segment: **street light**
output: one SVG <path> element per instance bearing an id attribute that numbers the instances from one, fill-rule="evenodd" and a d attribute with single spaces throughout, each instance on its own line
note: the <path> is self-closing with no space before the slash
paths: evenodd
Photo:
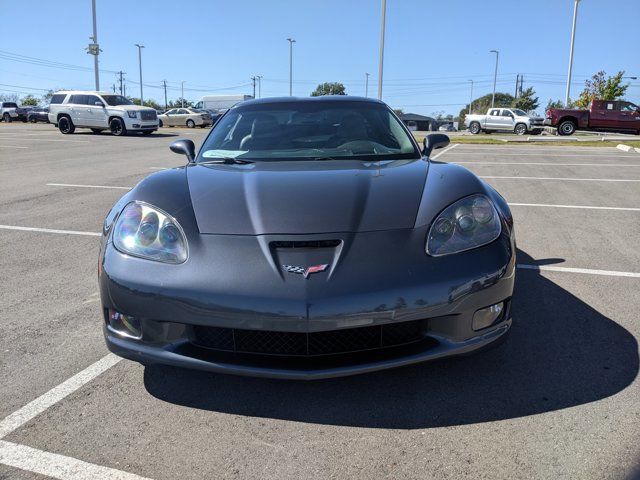
<path id="1" fill-rule="evenodd" d="M 287 38 L 287 39 L 289 43 L 290 57 L 289 61 L 290 65 L 289 86 L 289 95 L 292 96 L 292 58 L 293 44 L 296 43 L 296 40 L 291 38 Z"/>
<path id="2" fill-rule="evenodd" d="M 365 73 L 365 97 L 368 97 L 368 83 L 370 74 L 369 73 Z"/>
<path id="3" fill-rule="evenodd" d="M 94 56 L 94 67 L 95 85 L 96 91 L 100 91 L 99 80 L 99 62 L 98 57 L 101 50 L 100 50 L 97 37 L 97 30 L 96 7 L 96 1 L 92 0 L 92 9 L 93 31 L 93 36 L 89 39 L 93 42 L 87 46 L 87 53 L 88 53 Z"/>
<path id="4" fill-rule="evenodd" d="M 491 107 L 493 108 L 494 107 L 495 95 L 496 87 L 497 73 L 498 65 L 499 51 L 495 50 L 490 50 L 490 53 L 494 53 L 496 54 L 496 58 L 494 74 L 493 88 L 492 101 Z"/>
<path id="5" fill-rule="evenodd" d="M 569 105 L 570 90 L 572 71 L 574 48 L 576 25 L 578 6 L 580 0 L 575 0 L 572 27 L 570 46 L 569 64 L 568 71 L 565 100 L 565 106 Z"/>
<path id="6" fill-rule="evenodd" d="M 379 58 L 378 81 L 378 99 L 381 100 L 382 98 L 383 72 L 384 48 L 385 33 L 386 11 L 386 0 L 382 0 L 381 9 L 381 18 L 380 35 Z"/>
<path id="7" fill-rule="evenodd" d="M 146 48 L 143 46 L 145 45 L 135 44 L 136 47 L 138 47 L 139 59 L 139 67 L 140 89 L 140 105 L 143 105 L 143 88 L 142 71 L 141 50 L 142 48 Z"/>
<path id="8" fill-rule="evenodd" d="M 258 98 L 261 98 L 261 80 L 263 77 L 262 75 L 258 75 L 256 76 L 258 83 Z"/>
<path id="9" fill-rule="evenodd" d="M 474 81 L 472 80 L 468 80 L 471 84 L 470 100 L 469 109 L 469 114 L 473 113 L 472 112 L 473 93 L 473 87 Z"/>

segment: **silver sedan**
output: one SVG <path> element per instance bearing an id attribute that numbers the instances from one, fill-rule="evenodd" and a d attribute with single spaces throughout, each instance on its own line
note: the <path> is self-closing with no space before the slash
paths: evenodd
<path id="1" fill-rule="evenodd" d="M 185 126 L 189 128 L 194 128 L 197 126 L 204 127 L 212 125 L 212 116 L 207 112 L 202 110 L 190 108 L 174 108 L 158 116 L 160 127 L 167 126 Z"/>

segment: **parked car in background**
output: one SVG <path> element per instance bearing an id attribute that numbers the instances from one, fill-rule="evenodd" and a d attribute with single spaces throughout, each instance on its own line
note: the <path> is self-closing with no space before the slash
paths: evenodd
<path id="1" fill-rule="evenodd" d="M 640 107 L 628 101 L 595 100 L 590 103 L 589 110 L 552 108 L 546 111 L 544 125 L 556 127 L 559 135 L 571 135 L 577 130 L 624 132 L 634 133 L 640 135 Z"/>
<path id="2" fill-rule="evenodd" d="M 141 132 L 149 135 L 158 129 L 158 118 L 155 110 L 150 108 L 136 105 L 123 96 L 106 92 L 86 91 L 62 91 L 53 95 L 50 102 L 48 119 L 64 134 L 72 134 L 76 128 L 89 128 L 96 134 L 108 129 L 114 135 L 118 136 L 125 135 L 129 132 Z"/>
<path id="3" fill-rule="evenodd" d="M 0 105 L 0 118 L 5 122 L 10 122 L 13 120 L 18 118 L 18 114 L 16 112 L 18 105 L 14 102 L 2 102 Z"/>
<path id="4" fill-rule="evenodd" d="M 34 123 L 40 122 L 49 123 L 48 114 L 49 110 L 48 107 L 35 107 L 27 113 L 27 121 Z"/>
<path id="5" fill-rule="evenodd" d="M 158 116 L 159 126 L 186 126 L 190 128 L 211 126 L 213 123 L 211 115 L 208 111 L 191 108 L 175 108 L 169 110 L 165 113 Z"/>
<path id="6" fill-rule="evenodd" d="M 472 114 L 465 115 L 465 124 L 473 135 L 482 132 L 503 131 L 515 133 L 519 135 L 523 135 L 528 133 L 537 134 L 541 132 L 543 127 L 543 118 L 532 117 L 522 110 L 514 108 L 490 108 L 486 115 Z"/>
<path id="7" fill-rule="evenodd" d="M 438 131 L 450 132 L 454 132 L 457 131 L 455 127 L 451 124 L 443 124 L 445 125 L 441 125 L 438 129 Z"/>

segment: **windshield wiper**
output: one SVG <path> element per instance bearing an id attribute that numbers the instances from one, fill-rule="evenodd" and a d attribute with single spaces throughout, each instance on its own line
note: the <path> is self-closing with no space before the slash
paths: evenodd
<path id="1" fill-rule="evenodd" d="M 246 164 L 255 163 L 254 161 L 235 158 L 233 157 L 215 157 L 210 160 L 198 162 L 198 164 L 238 164 L 242 165 Z"/>

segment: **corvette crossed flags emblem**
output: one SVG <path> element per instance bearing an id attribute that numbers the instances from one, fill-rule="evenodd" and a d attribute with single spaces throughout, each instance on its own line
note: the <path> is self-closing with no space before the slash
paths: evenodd
<path id="1" fill-rule="evenodd" d="M 305 267 L 301 266 L 282 265 L 284 270 L 290 273 L 301 274 L 306 280 L 310 274 L 325 271 L 329 264 L 320 264 L 322 265 L 317 265 Z"/>

